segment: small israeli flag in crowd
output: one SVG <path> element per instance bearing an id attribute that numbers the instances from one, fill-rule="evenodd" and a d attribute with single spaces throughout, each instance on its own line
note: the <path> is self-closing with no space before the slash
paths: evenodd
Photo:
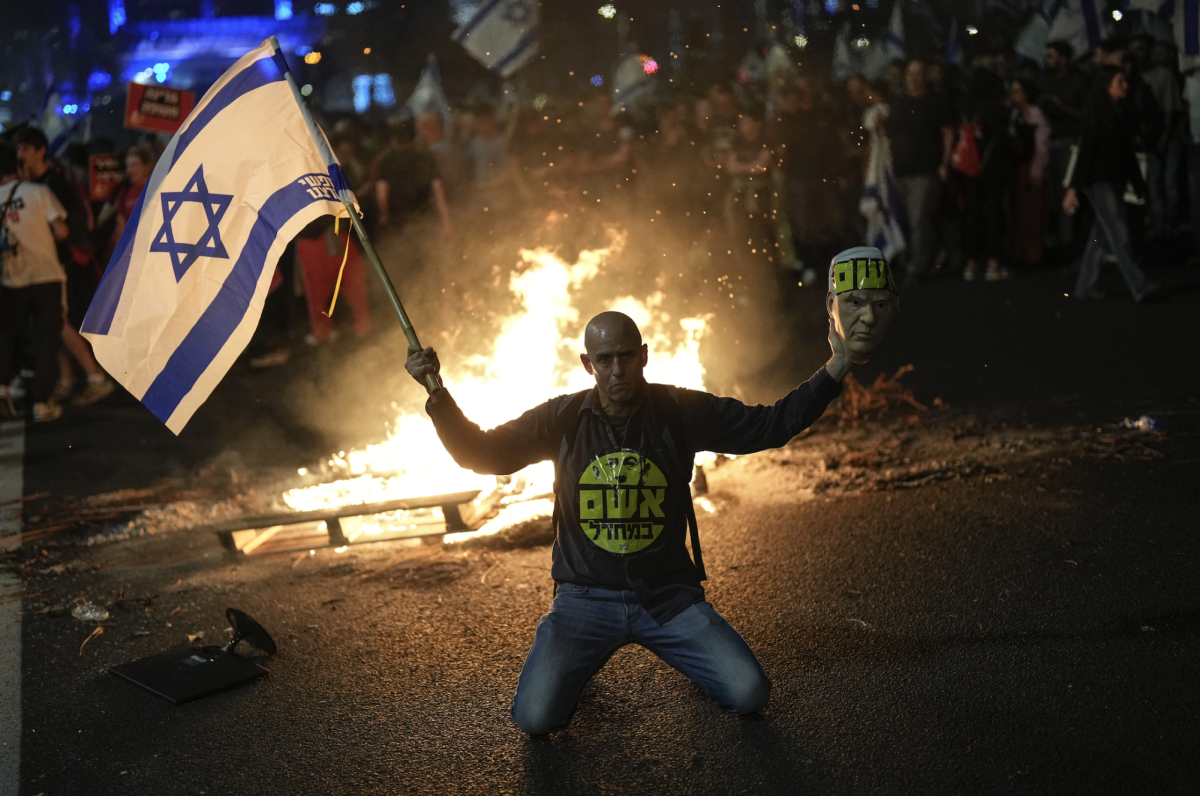
<path id="1" fill-rule="evenodd" d="M 405 110 L 410 116 L 415 117 L 423 113 L 431 111 L 438 113 L 442 118 L 445 126 L 448 130 L 451 119 L 451 113 L 449 103 L 444 92 L 436 57 L 431 53 L 427 59 L 427 63 L 412 94 L 405 105 Z"/>
<path id="2" fill-rule="evenodd" d="M 888 63 L 905 60 L 906 46 L 903 16 L 903 3 L 898 0 L 894 4 L 888 27 L 884 37 L 883 50 Z"/>
<path id="3" fill-rule="evenodd" d="M 539 20 L 538 3 L 534 0 L 485 0 L 471 19 L 454 32 L 451 38 L 492 71 L 506 78 L 538 54 Z"/>
<path id="4" fill-rule="evenodd" d="M 139 199 L 80 330 L 92 342 L 98 361 L 177 435 L 248 344 L 259 320 L 277 261 L 292 238 L 312 220 L 344 209 L 343 202 L 356 203 L 325 137 L 309 116 L 277 45 L 270 40 L 241 58 L 211 87 L 165 149 Z"/>
<path id="5" fill-rule="evenodd" d="M 1065 40 L 1069 43 L 1077 56 L 1094 49 L 1110 34 L 1109 15 L 1102 0 L 1051 0 L 1046 9 L 1049 22 L 1047 41 Z"/>

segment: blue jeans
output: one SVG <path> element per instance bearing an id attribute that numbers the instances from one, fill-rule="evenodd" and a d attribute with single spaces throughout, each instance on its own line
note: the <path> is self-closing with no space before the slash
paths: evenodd
<path id="1" fill-rule="evenodd" d="M 934 255 L 935 235 L 935 219 L 940 193 L 940 182 L 937 174 L 927 175 L 912 175 L 896 178 L 896 186 L 911 237 L 908 243 L 906 275 L 910 280 L 924 277 L 929 270 Z"/>
<path id="2" fill-rule="evenodd" d="M 1096 183 L 1084 189 L 1084 193 L 1090 201 L 1095 217 L 1084 252 L 1074 294 L 1081 298 L 1086 298 L 1096 291 L 1100 275 L 1101 259 L 1104 249 L 1108 248 L 1116 258 L 1119 269 L 1136 300 L 1142 299 L 1150 289 L 1149 281 L 1135 260 L 1124 213 L 1123 200 L 1124 186 L 1106 183 Z"/>
<path id="3" fill-rule="evenodd" d="M 746 714 L 761 710 L 767 704 L 771 686 L 760 663 L 741 636 L 706 602 L 696 602 L 662 626 L 639 604 L 634 593 L 561 583 L 549 612 L 538 621 L 534 642 L 522 669 L 511 713 L 519 728 L 532 735 L 541 735 L 567 727 L 584 686 L 619 648 L 631 643 L 641 644 L 702 688 L 724 712 Z"/>
<path id="4" fill-rule="evenodd" d="M 1180 176 L 1183 171 L 1184 150 L 1182 142 L 1176 138 L 1167 142 L 1165 153 L 1148 152 L 1147 171 L 1147 178 L 1153 234 L 1157 237 L 1164 237 L 1171 234 L 1179 220 L 1182 201 L 1180 186 Z"/>

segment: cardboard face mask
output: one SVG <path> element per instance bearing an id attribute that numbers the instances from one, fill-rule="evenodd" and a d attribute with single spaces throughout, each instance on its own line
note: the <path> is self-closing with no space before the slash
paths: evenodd
<path id="1" fill-rule="evenodd" d="M 843 252 L 833 258 L 829 272 L 829 293 L 827 297 L 827 310 L 833 321 L 837 332 L 845 342 L 846 352 L 854 363 L 864 363 L 883 341 L 899 313 L 899 299 L 896 291 L 894 275 L 882 252 L 875 247 L 857 247 Z"/>

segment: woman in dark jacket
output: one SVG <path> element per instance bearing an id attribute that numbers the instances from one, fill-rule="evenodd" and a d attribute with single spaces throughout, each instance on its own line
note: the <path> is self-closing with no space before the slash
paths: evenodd
<path id="1" fill-rule="evenodd" d="M 1160 287 L 1148 279 L 1135 259 L 1123 207 L 1123 198 L 1127 184 L 1131 184 L 1139 195 L 1145 195 L 1146 187 L 1135 154 L 1134 142 L 1138 125 L 1125 106 L 1128 85 L 1124 73 L 1116 67 L 1103 67 L 1097 77 L 1096 87 L 1084 117 L 1079 152 L 1071 183 L 1063 201 L 1063 210 L 1069 214 L 1078 208 L 1080 190 L 1088 199 L 1095 215 L 1075 288 L 1075 297 L 1083 299 L 1104 298 L 1097 288 L 1103 251 L 1107 247 L 1117 259 L 1118 266 L 1136 301 L 1141 302 L 1160 296 Z"/>

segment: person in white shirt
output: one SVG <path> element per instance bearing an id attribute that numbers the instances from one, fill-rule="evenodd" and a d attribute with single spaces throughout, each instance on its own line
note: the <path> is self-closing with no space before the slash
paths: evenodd
<path id="1" fill-rule="evenodd" d="M 56 241 L 67 237 L 66 212 L 48 186 L 18 179 L 18 162 L 15 150 L 7 143 L 0 143 L 0 318 L 0 416 L 16 417 L 9 388 L 16 374 L 16 346 L 21 331 L 33 319 L 35 358 L 35 379 L 31 393 L 35 423 L 57 419 L 63 410 L 50 399 L 58 375 L 57 358 L 64 313 L 63 294 L 66 276 L 57 256 Z"/>

